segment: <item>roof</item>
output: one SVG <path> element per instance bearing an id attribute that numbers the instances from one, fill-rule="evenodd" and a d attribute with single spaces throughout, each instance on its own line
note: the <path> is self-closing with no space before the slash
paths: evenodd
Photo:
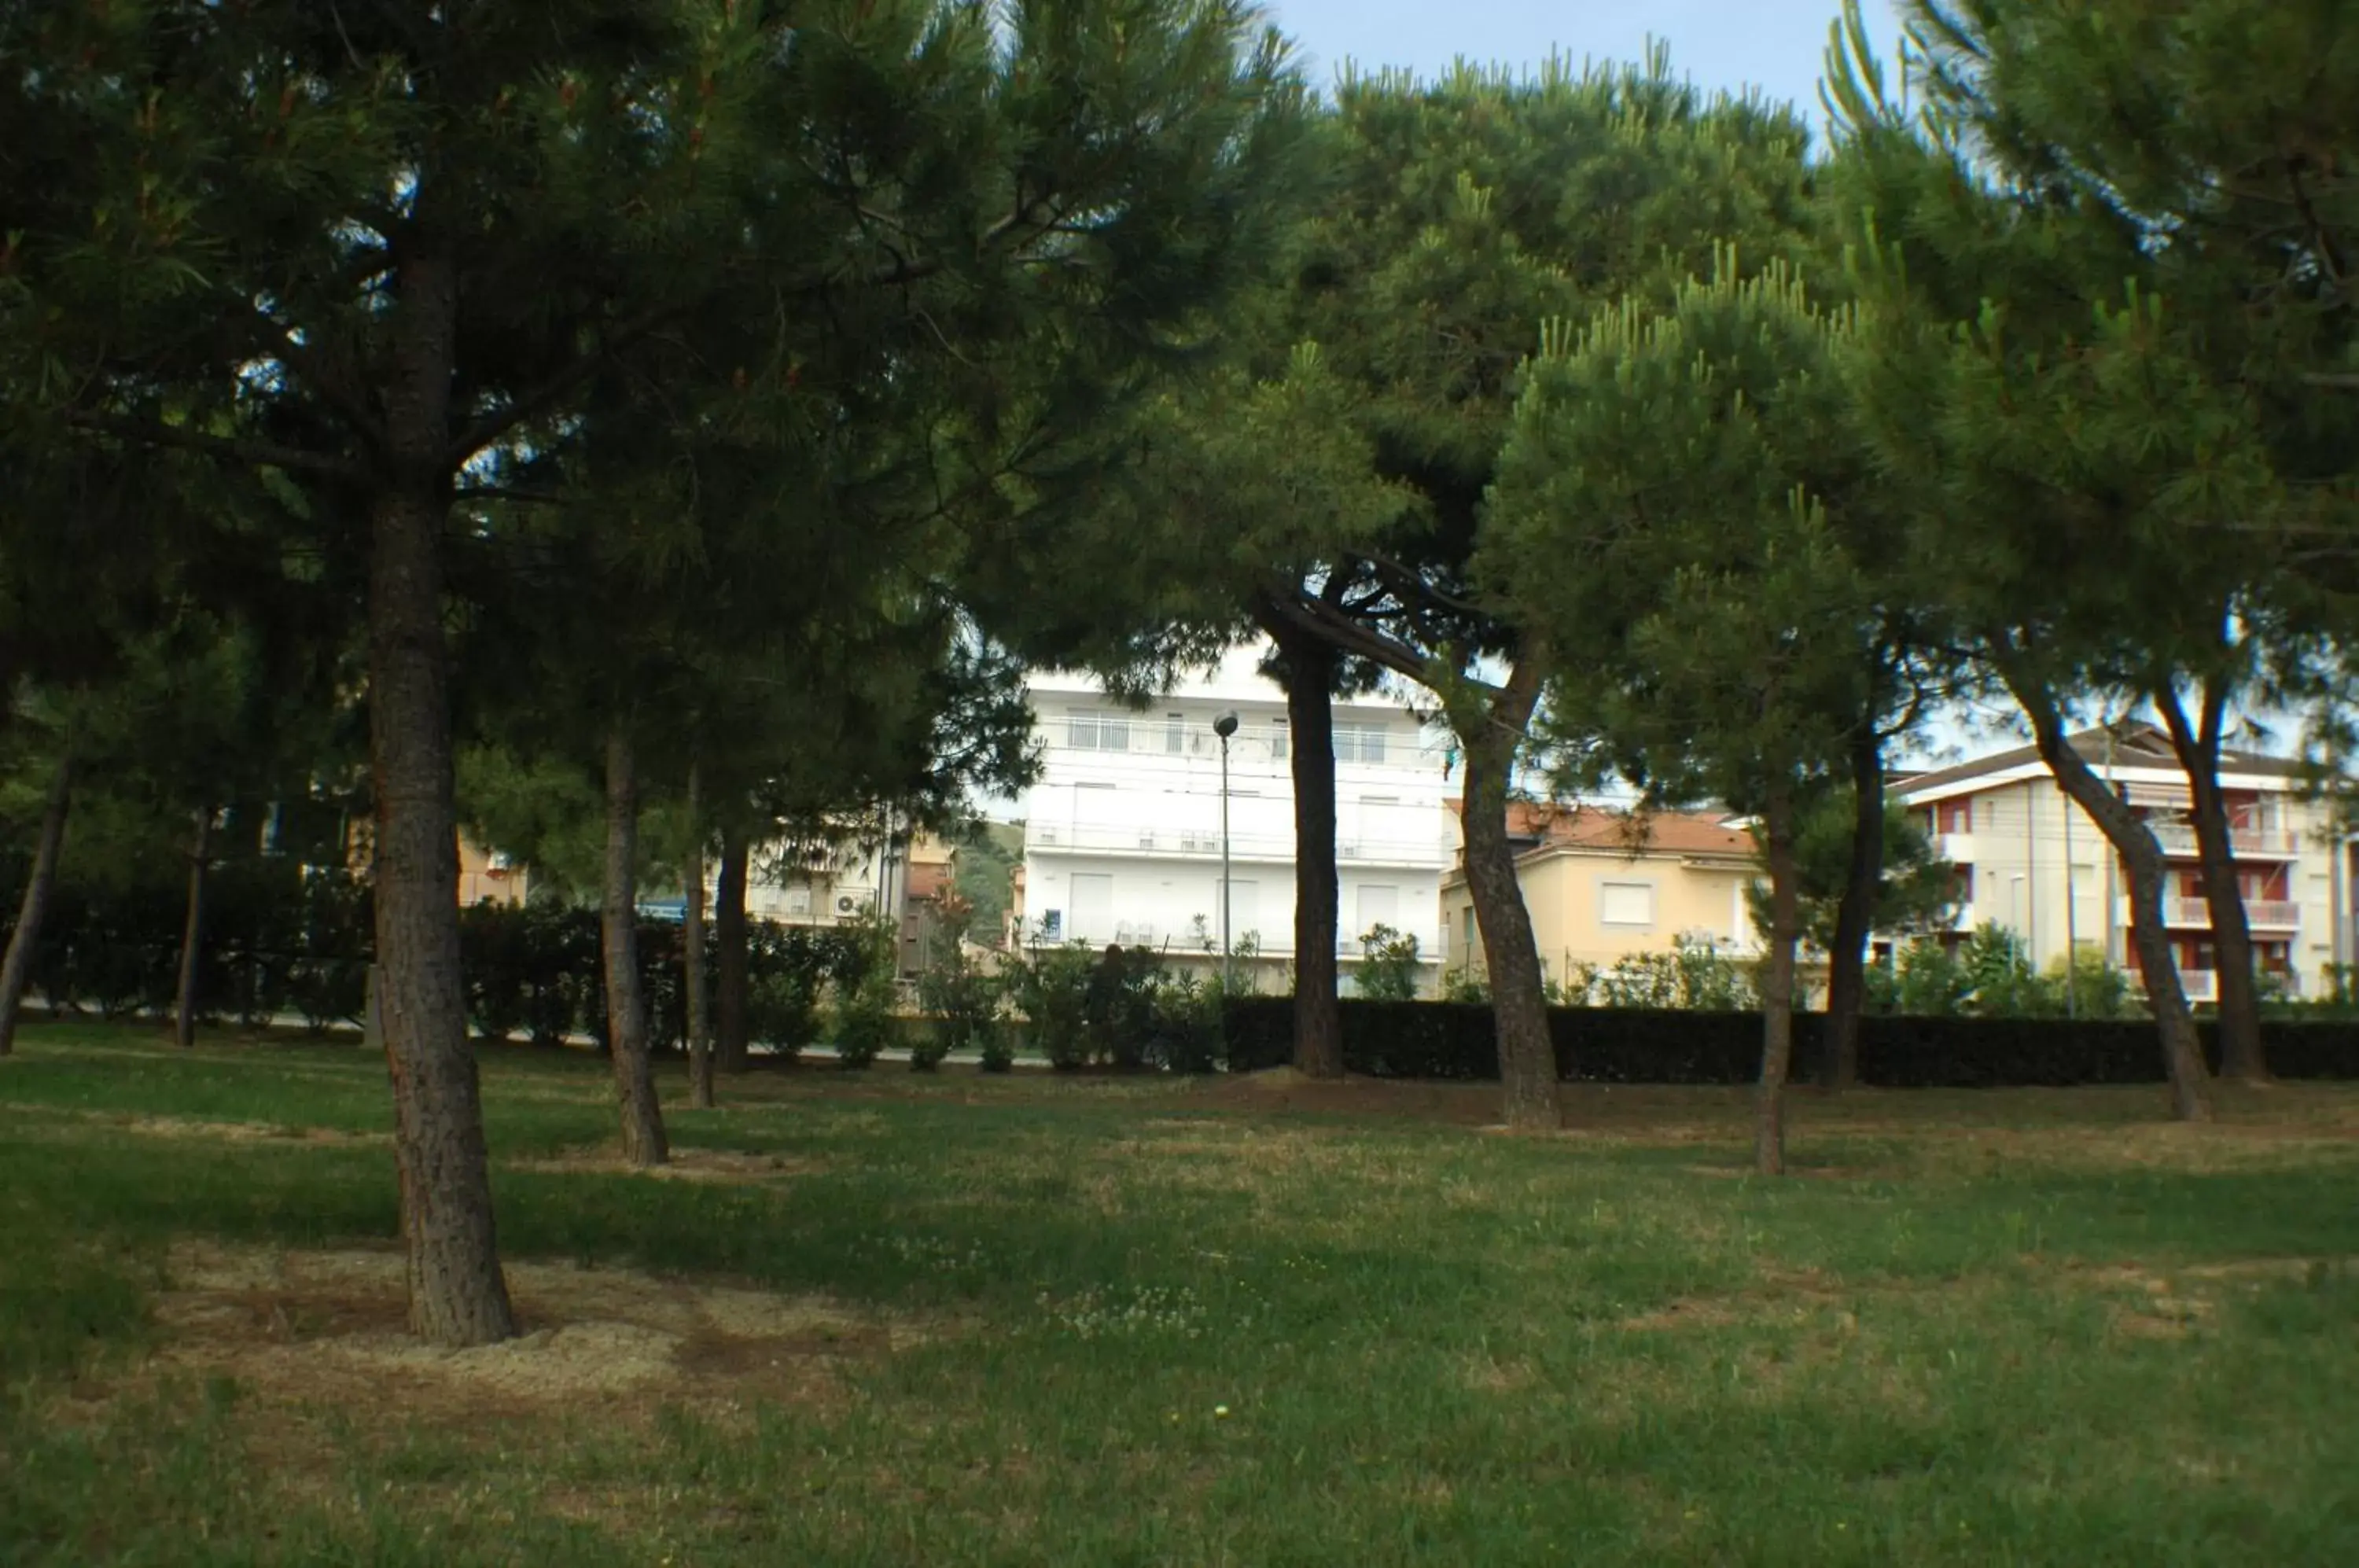
<path id="1" fill-rule="evenodd" d="M 1657 811 L 1635 813 L 1625 810 L 1594 805 L 1510 800 L 1507 811 L 1508 835 L 1520 861 L 1560 854 L 1602 853 L 1634 858 L 1645 855 L 1733 858 L 1750 862 L 1757 855 L 1754 840 L 1746 829 L 1728 826 L 1724 812 Z M 1452 801 L 1450 809 L 1461 810 L 1460 802 Z"/>
<path id="2" fill-rule="evenodd" d="M 1560 807 L 1518 802 L 1526 807 L 1523 816 L 1527 833 L 1517 833 L 1516 811 L 1510 806 L 1510 835 L 1535 837 L 1538 850 L 1604 851 L 1629 855 L 1650 854 L 1719 855 L 1752 859 L 1756 849 L 1749 833 L 1727 826 L 1722 814 L 1660 811 L 1638 813 L 1591 806 Z"/>
<path id="3" fill-rule="evenodd" d="M 2109 733 L 2104 727 L 2093 727 L 2070 735 L 2067 744 L 2092 765 L 2179 769 L 2180 765 L 2167 735 L 2149 724 L 2122 726 Z M 2027 745 L 2001 751 L 1949 768 L 1913 775 L 1897 788 L 1912 795 L 2042 763 L 2037 746 Z M 2223 746 L 2220 754 L 2220 772 L 2299 779 L 2304 772 L 2302 764 L 2294 759 Z"/>

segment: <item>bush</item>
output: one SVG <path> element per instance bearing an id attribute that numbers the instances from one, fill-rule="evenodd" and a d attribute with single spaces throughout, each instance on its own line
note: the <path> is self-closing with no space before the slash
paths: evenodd
<path id="1" fill-rule="evenodd" d="M 1363 960 L 1355 973 L 1354 995 L 1368 1000 L 1408 1001 L 1416 998 L 1419 989 L 1419 942 L 1414 934 L 1402 932 L 1380 922 L 1361 936 Z"/>
<path id="2" fill-rule="evenodd" d="M 876 922 L 853 929 L 857 939 L 842 946 L 833 956 L 832 980 L 834 986 L 834 1045 L 841 1065 L 851 1071 L 869 1068 L 885 1049 L 896 1042 L 895 999 L 895 933 L 891 925 Z"/>
<path id="3" fill-rule="evenodd" d="M 1037 946 L 1022 956 L 1010 960 L 1006 970 L 1009 998 L 1024 1023 L 1026 1039 L 1058 1072 L 1077 1071 L 1087 1062 L 1090 1046 L 1088 1028 L 1089 996 L 1095 964 L 1086 946 L 1066 947 Z"/>
<path id="4" fill-rule="evenodd" d="M 1860 1072 L 1864 1083 L 1892 1087 L 2053 1086 L 2159 1083 L 2164 1076 L 2155 1027 L 2147 1019 L 2010 1018 L 1868 1015 L 1861 1019 Z M 1549 1017 L 1560 1073 L 1570 1081 L 1737 1085 L 1757 1078 L 1762 1024 L 1759 1013 L 1552 1007 Z M 1485 1008 L 1451 1003 L 1379 1003 L 1352 999 L 1342 1003 L 1346 1067 L 1374 1076 L 1468 1081 L 1495 1079 L 1498 1072 L 1492 1014 Z M 2271 1071 L 2287 1079 L 2359 1079 L 2359 1023 L 2270 1020 L 2264 1028 Z M 1223 1009 L 1230 1070 L 1253 1072 L 1291 1061 L 1292 1008 L 1285 1000 L 1238 996 Z M 1820 1071 L 1823 1014 L 1796 1015 L 1794 1077 L 1808 1080 Z M 2217 1069 L 2216 1030 L 2201 1025 L 2206 1051 Z"/>
<path id="5" fill-rule="evenodd" d="M 961 943 L 953 938 L 937 943 L 937 955 L 919 981 L 919 1003 L 934 1024 L 922 1043 L 912 1043 L 912 1070 L 932 1071 L 953 1051 L 975 1051 L 984 1056 L 986 1070 L 1006 1071 L 1006 1066 L 993 1068 L 992 1058 L 1000 1031 L 998 1023 L 999 990 L 992 976 L 984 974 L 968 959 Z"/>
<path id="6" fill-rule="evenodd" d="M 1584 965 L 1566 986 L 1565 1003 L 1575 1006 L 1591 1004 L 1612 1008 L 1680 1008 L 1713 1011 L 1739 1011 L 1756 1005 L 1755 990 L 1743 964 L 1721 951 L 1710 937 L 1679 933 L 1670 951 L 1625 954 L 1602 971 Z"/>
<path id="7" fill-rule="evenodd" d="M 1218 977 L 1203 980 L 1190 973 L 1160 976 L 1153 993 L 1148 1058 L 1153 1064 L 1172 1073 L 1197 1074 L 1217 1071 L 1223 1053 L 1223 991 Z"/>

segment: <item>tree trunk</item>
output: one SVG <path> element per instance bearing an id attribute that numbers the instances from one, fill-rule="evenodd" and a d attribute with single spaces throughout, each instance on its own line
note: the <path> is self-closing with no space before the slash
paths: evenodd
<path id="1" fill-rule="evenodd" d="M 733 1073 L 746 1073 L 750 1063 L 748 1021 L 749 962 L 746 904 L 748 848 L 743 833 L 724 828 L 717 877 L 714 932 L 717 946 L 716 964 L 715 1053 L 720 1070 Z"/>
<path id="2" fill-rule="evenodd" d="M 385 1046 L 394 1098 L 412 1332 L 440 1345 L 465 1346 L 512 1337 L 516 1324 L 498 1258 L 475 1060 L 469 1047 L 461 976 L 456 829 L 440 547 L 448 507 L 450 401 L 457 301 L 456 274 L 447 256 L 423 253 L 401 262 L 392 331 L 393 375 L 383 390 L 390 472 L 372 503 L 368 619 L 375 920 Z"/>
<path id="3" fill-rule="evenodd" d="M 1882 738 L 1870 720 L 1854 739 L 1851 757 L 1855 806 L 1851 850 L 1845 883 L 1838 904 L 1831 950 L 1825 1027 L 1823 1080 L 1830 1088 L 1843 1091 L 1857 1084 L 1860 1021 L 1864 1001 L 1865 951 L 1882 889 L 1886 811 Z"/>
<path id="4" fill-rule="evenodd" d="M 43 921 L 54 889 L 71 800 L 73 769 L 71 737 L 70 732 L 51 779 L 34 859 L 5 959 L 0 961 L 0 1057 L 13 1053 L 15 1035 Z"/>
<path id="5" fill-rule="evenodd" d="M 700 769 L 691 762 L 688 779 L 686 811 L 690 848 L 684 862 L 685 897 L 683 921 L 684 978 L 691 1100 L 691 1106 L 704 1110 L 714 1106 L 713 1056 L 706 986 L 706 900 L 703 829 L 700 813 Z"/>
<path id="6" fill-rule="evenodd" d="M 1289 723 L 1290 765 L 1295 800 L 1296 856 L 1294 1066 L 1307 1076 L 1332 1079 L 1343 1077 L 1337 954 L 1340 938 L 1336 782 L 1332 700 L 1339 657 L 1331 646 L 1296 631 L 1274 615 L 1264 620 L 1282 659 Z"/>
<path id="7" fill-rule="evenodd" d="M 1799 938 L 1799 882 L 1795 812 L 1790 794 L 1781 789 L 1768 799 L 1764 814 L 1766 849 L 1771 886 L 1768 944 L 1762 971 L 1763 1053 L 1756 1103 L 1755 1153 L 1757 1173 L 1772 1176 L 1784 1174 L 1785 1090 L 1791 1065 L 1796 949 Z"/>
<path id="8" fill-rule="evenodd" d="M 2254 952 L 2247 914 L 2237 876 L 2231 823 L 2219 781 L 2219 766 L 2228 688 L 2224 681 L 2207 682 L 2201 709 L 2200 729 L 2190 725 L 2176 686 L 2166 682 L 2153 694 L 2191 789 L 2195 830 L 2218 975 L 2218 1020 L 2223 1077 L 2251 1083 L 2267 1081 Z"/>
<path id="9" fill-rule="evenodd" d="M 176 1044 L 184 1050 L 194 1047 L 203 909 L 213 811 L 210 806 L 199 808 L 193 814 L 194 828 L 190 855 L 190 869 L 182 944 L 179 958 L 175 1009 Z"/>
<path id="10" fill-rule="evenodd" d="M 633 1165 L 650 1168 L 668 1161 L 668 1145 L 653 1077 L 647 1016 L 637 961 L 636 875 L 637 808 L 632 742 L 619 724 L 610 734 L 605 753 L 606 822 L 602 931 L 610 1059 L 618 1096 L 624 1156 Z"/>
<path id="11" fill-rule="evenodd" d="M 1499 1048 L 1506 1124 L 1516 1128 L 1555 1128 L 1563 1126 L 1558 1071 L 1549 1024 L 1544 984 L 1534 932 L 1518 883 L 1506 818 L 1515 757 L 1538 700 L 1539 661 L 1522 661 L 1495 698 L 1473 707 L 1462 723 L 1455 721 L 1464 753 L 1462 823 L 1466 878 L 1484 950 Z"/>
<path id="12" fill-rule="evenodd" d="M 2209 1120 L 2208 1073 L 2169 942 L 2164 911 L 2165 859 L 2154 834 L 2068 743 L 2060 711 L 2052 693 L 2043 684 L 2002 668 L 2002 676 L 2032 723 L 2037 747 L 2062 790 L 2095 822 L 2125 866 L 2132 897 L 2132 932 L 2150 1007 L 2155 1015 L 2176 1117 L 2191 1121 Z"/>

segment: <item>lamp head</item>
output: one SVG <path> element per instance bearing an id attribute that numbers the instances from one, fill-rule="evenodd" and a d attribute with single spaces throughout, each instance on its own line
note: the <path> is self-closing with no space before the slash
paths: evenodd
<path id="1" fill-rule="evenodd" d="M 1216 735 L 1224 740 L 1234 735 L 1239 727 L 1238 715 L 1233 709 L 1223 713 L 1214 719 L 1213 727 Z"/>

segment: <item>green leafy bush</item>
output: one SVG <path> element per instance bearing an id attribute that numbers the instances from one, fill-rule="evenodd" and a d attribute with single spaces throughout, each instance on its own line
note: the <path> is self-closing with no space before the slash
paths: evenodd
<path id="1" fill-rule="evenodd" d="M 1089 996 L 1095 961 L 1087 947 L 1037 945 L 1025 953 L 1008 961 L 1006 971 L 1009 1000 L 1023 1023 L 1026 1041 L 1059 1072 L 1077 1071 L 1087 1063 L 1090 1046 L 1088 1029 Z"/>
<path id="2" fill-rule="evenodd" d="M 833 1041 L 840 1063 L 850 1071 L 870 1067 L 885 1049 L 896 1042 L 895 928 L 878 921 L 841 929 L 853 934 L 853 940 L 836 950 L 831 968 L 833 989 Z"/>
<path id="3" fill-rule="evenodd" d="M 1354 974 L 1354 995 L 1368 1000 L 1407 1001 L 1415 999 L 1419 993 L 1419 943 L 1416 936 L 1378 922 L 1361 937 L 1363 958 Z"/>
<path id="4" fill-rule="evenodd" d="M 1676 935 L 1670 951 L 1627 953 L 1603 970 L 1578 965 L 1565 988 L 1564 1002 L 1573 1006 L 1592 1005 L 1607 1007 L 1740 1011 L 1756 1005 L 1754 988 L 1743 964 L 1721 950 L 1711 938 L 1682 933 Z"/>
<path id="5" fill-rule="evenodd" d="M 973 1050 L 984 1057 L 986 1070 L 1006 1071 L 992 1065 L 993 1052 L 999 1044 L 999 987 L 993 976 L 984 974 L 967 956 L 959 942 L 952 938 L 936 944 L 936 953 L 919 981 L 919 1000 L 933 1024 L 922 1041 L 911 1046 L 912 1070 L 931 1072 L 951 1053 Z"/>

